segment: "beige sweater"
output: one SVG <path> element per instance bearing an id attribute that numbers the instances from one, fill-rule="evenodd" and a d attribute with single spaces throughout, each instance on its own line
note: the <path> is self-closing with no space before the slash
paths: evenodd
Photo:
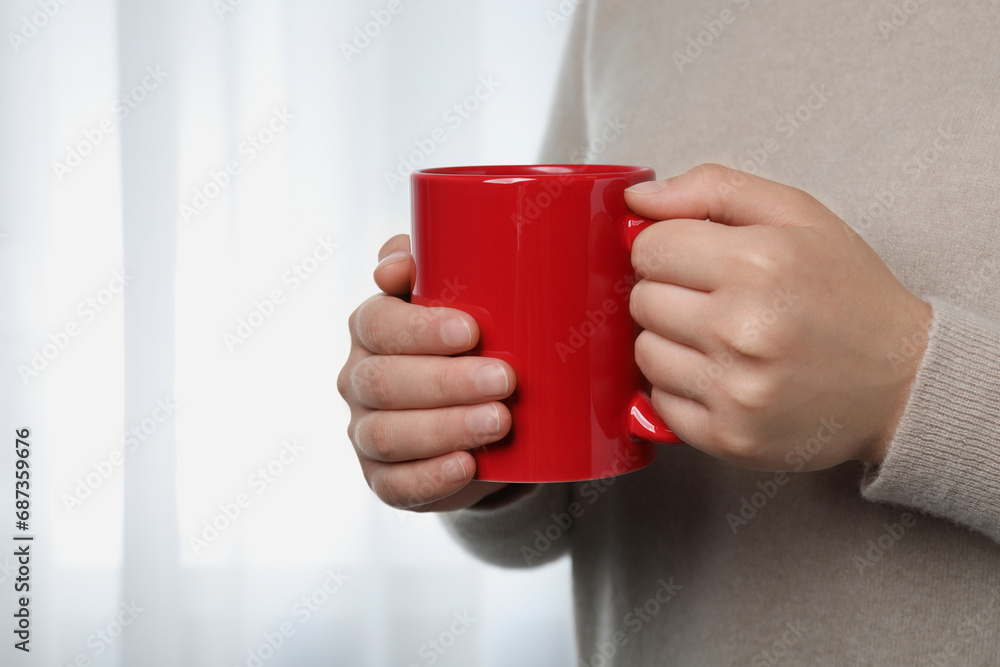
<path id="1" fill-rule="evenodd" d="M 663 448 L 653 467 L 602 483 L 546 485 L 500 510 L 464 510 L 444 517 L 457 539 L 487 561 L 510 566 L 537 565 L 568 552 L 572 557 L 580 665 L 1000 665 L 1000 183 L 1000 6 L 996 0 L 845 0 L 841 2 L 744 0 L 589 2 L 578 8 L 559 98 L 543 160 L 643 164 L 668 177 L 707 160 L 744 168 L 810 192 L 855 227 L 910 290 L 933 305 L 935 323 L 906 411 L 881 470 L 867 472 L 857 463 L 809 474 L 747 472 L 687 448 Z M 903 340 L 899 354 L 913 353 Z"/>

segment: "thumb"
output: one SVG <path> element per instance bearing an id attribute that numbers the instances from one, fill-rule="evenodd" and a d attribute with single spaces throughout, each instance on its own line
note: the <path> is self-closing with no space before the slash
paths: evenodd
<path id="1" fill-rule="evenodd" d="M 715 164 L 703 164 L 681 175 L 661 181 L 649 181 L 632 186 L 625 191 L 626 204 L 637 214 L 658 220 L 683 219 L 709 220 L 727 225 L 814 226 L 825 216 L 816 216 L 816 206 L 823 206 L 804 191 L 740 171 Z"/>

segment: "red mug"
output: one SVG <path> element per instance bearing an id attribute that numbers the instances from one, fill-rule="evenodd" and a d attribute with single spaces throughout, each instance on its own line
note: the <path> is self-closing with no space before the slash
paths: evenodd
<path id="1" fill-rule="evenodd" d="M 527 166 L 476 166 L 419 170 L 412 175 L 412 252 L 416 268 L 411 300 L 418 305 L 457 307 L 473 316 L 481 327 L 478 345 L 467 354 L 498 358 L 510 363 L 517 376 L 517 389 L 505 402 L 512 414 L 512 431 L 500 441 L 472 450 L 477 462 L 475 479 L 508 482 L 552 482 L 600 479 L 637 470 L 654 461 L 656 445 L 681 443 L 650 406 L 647 383 L 634 362 L 634 343 L 638 330 L 629 313 L 629 294 L 637 279 L 629 255 L 634 237 L 653 221 L 634 215 L 624 203 L 624 188 L 655 178 L 652 168 L 598 165 L 531 165 Z"/>

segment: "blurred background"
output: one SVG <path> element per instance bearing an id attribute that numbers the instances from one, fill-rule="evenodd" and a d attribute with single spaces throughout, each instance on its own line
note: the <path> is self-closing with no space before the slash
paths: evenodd
<path id="1" fill-rule="evenodd" d="M 451 542 L 435 517 L 398 512 L 381 505 L 368 490 L 345 432 L 349 414 L 334 385 L 349 350 L 347 315 L 377 289 L 371 277 L 378 248 L 391 235 L 409 230 L 408 171 L 424 166 L 536 162 L 562 53 L 578 1 L 258 0 L 3 0 L 0 11 L 0 263 L 0 337 L 3 443 L 0 452 L 0 592 L 3 665 L 188 666 L 574 665 L 568 561 L 532 571 L 501 570 L 480 564 Z M 31 535 L 31 653 L 13 649 L 15 535 Z M 14 529 L 15 436 L 17 429 L 30 430 L 30 519 L 27 531 Z"/>

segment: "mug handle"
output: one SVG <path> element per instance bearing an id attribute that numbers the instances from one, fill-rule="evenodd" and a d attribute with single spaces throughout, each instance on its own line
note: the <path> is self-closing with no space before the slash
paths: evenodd
<path id="1" fill-rule="evenodd" d="M 659 444 L 685 444 L 666 424 L 655 411 L 652 406 L 650 397 L 645 391 L 637 391 L 629 402 L 626 429 L 627 435 L 634 440 L 644 440 Z M 630 253 L 634 240 L 641 231 L 656 221 L 631 214 L 625 221 L 622 227 L 626 250 Z"/>

